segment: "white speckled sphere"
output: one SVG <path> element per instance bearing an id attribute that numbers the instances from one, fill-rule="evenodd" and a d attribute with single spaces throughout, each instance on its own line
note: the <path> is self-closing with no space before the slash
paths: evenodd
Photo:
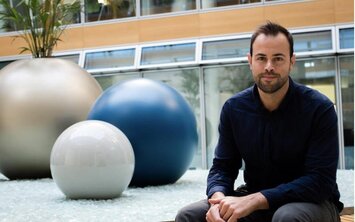
<path id="1" fill-rule="evenodd" d="M 42 59 L 33 59 L 19 60 L 12 63 L 0 70 L 0 172 L 10 179 L 29 179 L 50 177 L 50 154 L 54 143 L 58 136 L 67 128 L 75 123 L 86 119 L 87 115 L 96 99 L 103 92 L 97 81 L 86 71 L 74 63 L 66 60 L 51 58 L 44 58 Z"/>
<path id="2" fill-rule="evenodd" d="M 118 197 L 128 186 L 132 178 L 134 169 L 134 154 L 133 149 L 128 139 L 123 132 L 111 124 L 106 122 L 95 120 L 88 120 L 74 124 L 63 132 L 56 141 L 52 149 L 50 165 L 53 178 L 55 182 L 60 189 L 68 198 L 75 199 L 108 199 Z"/>

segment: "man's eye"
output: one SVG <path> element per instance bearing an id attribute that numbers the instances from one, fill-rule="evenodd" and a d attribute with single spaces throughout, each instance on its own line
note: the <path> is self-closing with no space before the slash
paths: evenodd
<path id="1" fill-rule="evenodd" d="M 257 57 L 257 60 L 260 61 L 264 61 L 265 59 L 265 57 Z"/>
<path id="2" fill-rule="evenodd" d="M 285 60 L 281 57 L 277 57 L 273 59 L 277 62 L 279 62 Z"/>

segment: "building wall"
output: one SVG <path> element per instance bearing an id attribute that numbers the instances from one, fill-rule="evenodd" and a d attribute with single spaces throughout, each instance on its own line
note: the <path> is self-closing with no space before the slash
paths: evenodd
<path id="1" fill-rule="evenodd" d="M 57 51 L 68 51 L 106 47 L 111 46 L 130 45 L 151 42 L 211 36 L 231 35 L 237 33 L 252 32 L 255 28 L 266 20 L 277 22 L 289 28 L 312 27 L 353 22 L 354 16 L 353 12 L 354 4 L 354 0 L 306 0 L 298 2 L 291 2 L 259 6 L 236 7 L 232 7 L 228 9 L 222 9 L 216 8 L 216 10 L 187 12 L 183 15 L 165 15 L 149 17 L 144 17 L 97 23 L 87 23 L 78 25 L 67 29 L 62 37 L 63 41 L 58 44 Z M 19 53 L 18 48 L 24 45 L 24 42 L 19 38 L 13 41 L 13 35 L 5 34 L 0 37 L 0 46 L 1 44 L 0 56 L 13 56 Z"/>

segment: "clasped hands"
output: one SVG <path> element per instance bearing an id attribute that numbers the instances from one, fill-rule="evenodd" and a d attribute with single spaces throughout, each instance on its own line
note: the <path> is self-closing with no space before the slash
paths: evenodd
<path id="1" fill-rule="evenodd" d="M 253 212 L 257 210 L 264 209 L 268 209 L 268 203 L 266 198 L 260 193 L 256 193 L 241 197 L 229 196 L 225 196 L 220 194 L 214 195 L 208 200 L 211 205 L 209 210 L 206 215 L 207 222 L 236 222 L 240 218 L 247 216 Z"/>

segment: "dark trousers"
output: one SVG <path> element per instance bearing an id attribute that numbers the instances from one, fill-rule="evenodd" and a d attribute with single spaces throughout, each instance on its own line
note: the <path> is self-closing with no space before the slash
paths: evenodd
<path id="1" fill-rule="evenodd" d="M 239 222 L 340 222 L 340 218 L 339 213 L 336 207 L 333 203 L 327 202 L 320 204 L 309 203 L 303 202 L 296 202 L 283 205 L 275 211 L 267 210 L 262 210 L 256 211 L 248 216 L 237 220 Z M 181 209 L 178 213 L 175 219 L 175 222 L 206 222 L 206 214 L 210 206 L 207 200 L 202 200 L 191 204 Z"/>

